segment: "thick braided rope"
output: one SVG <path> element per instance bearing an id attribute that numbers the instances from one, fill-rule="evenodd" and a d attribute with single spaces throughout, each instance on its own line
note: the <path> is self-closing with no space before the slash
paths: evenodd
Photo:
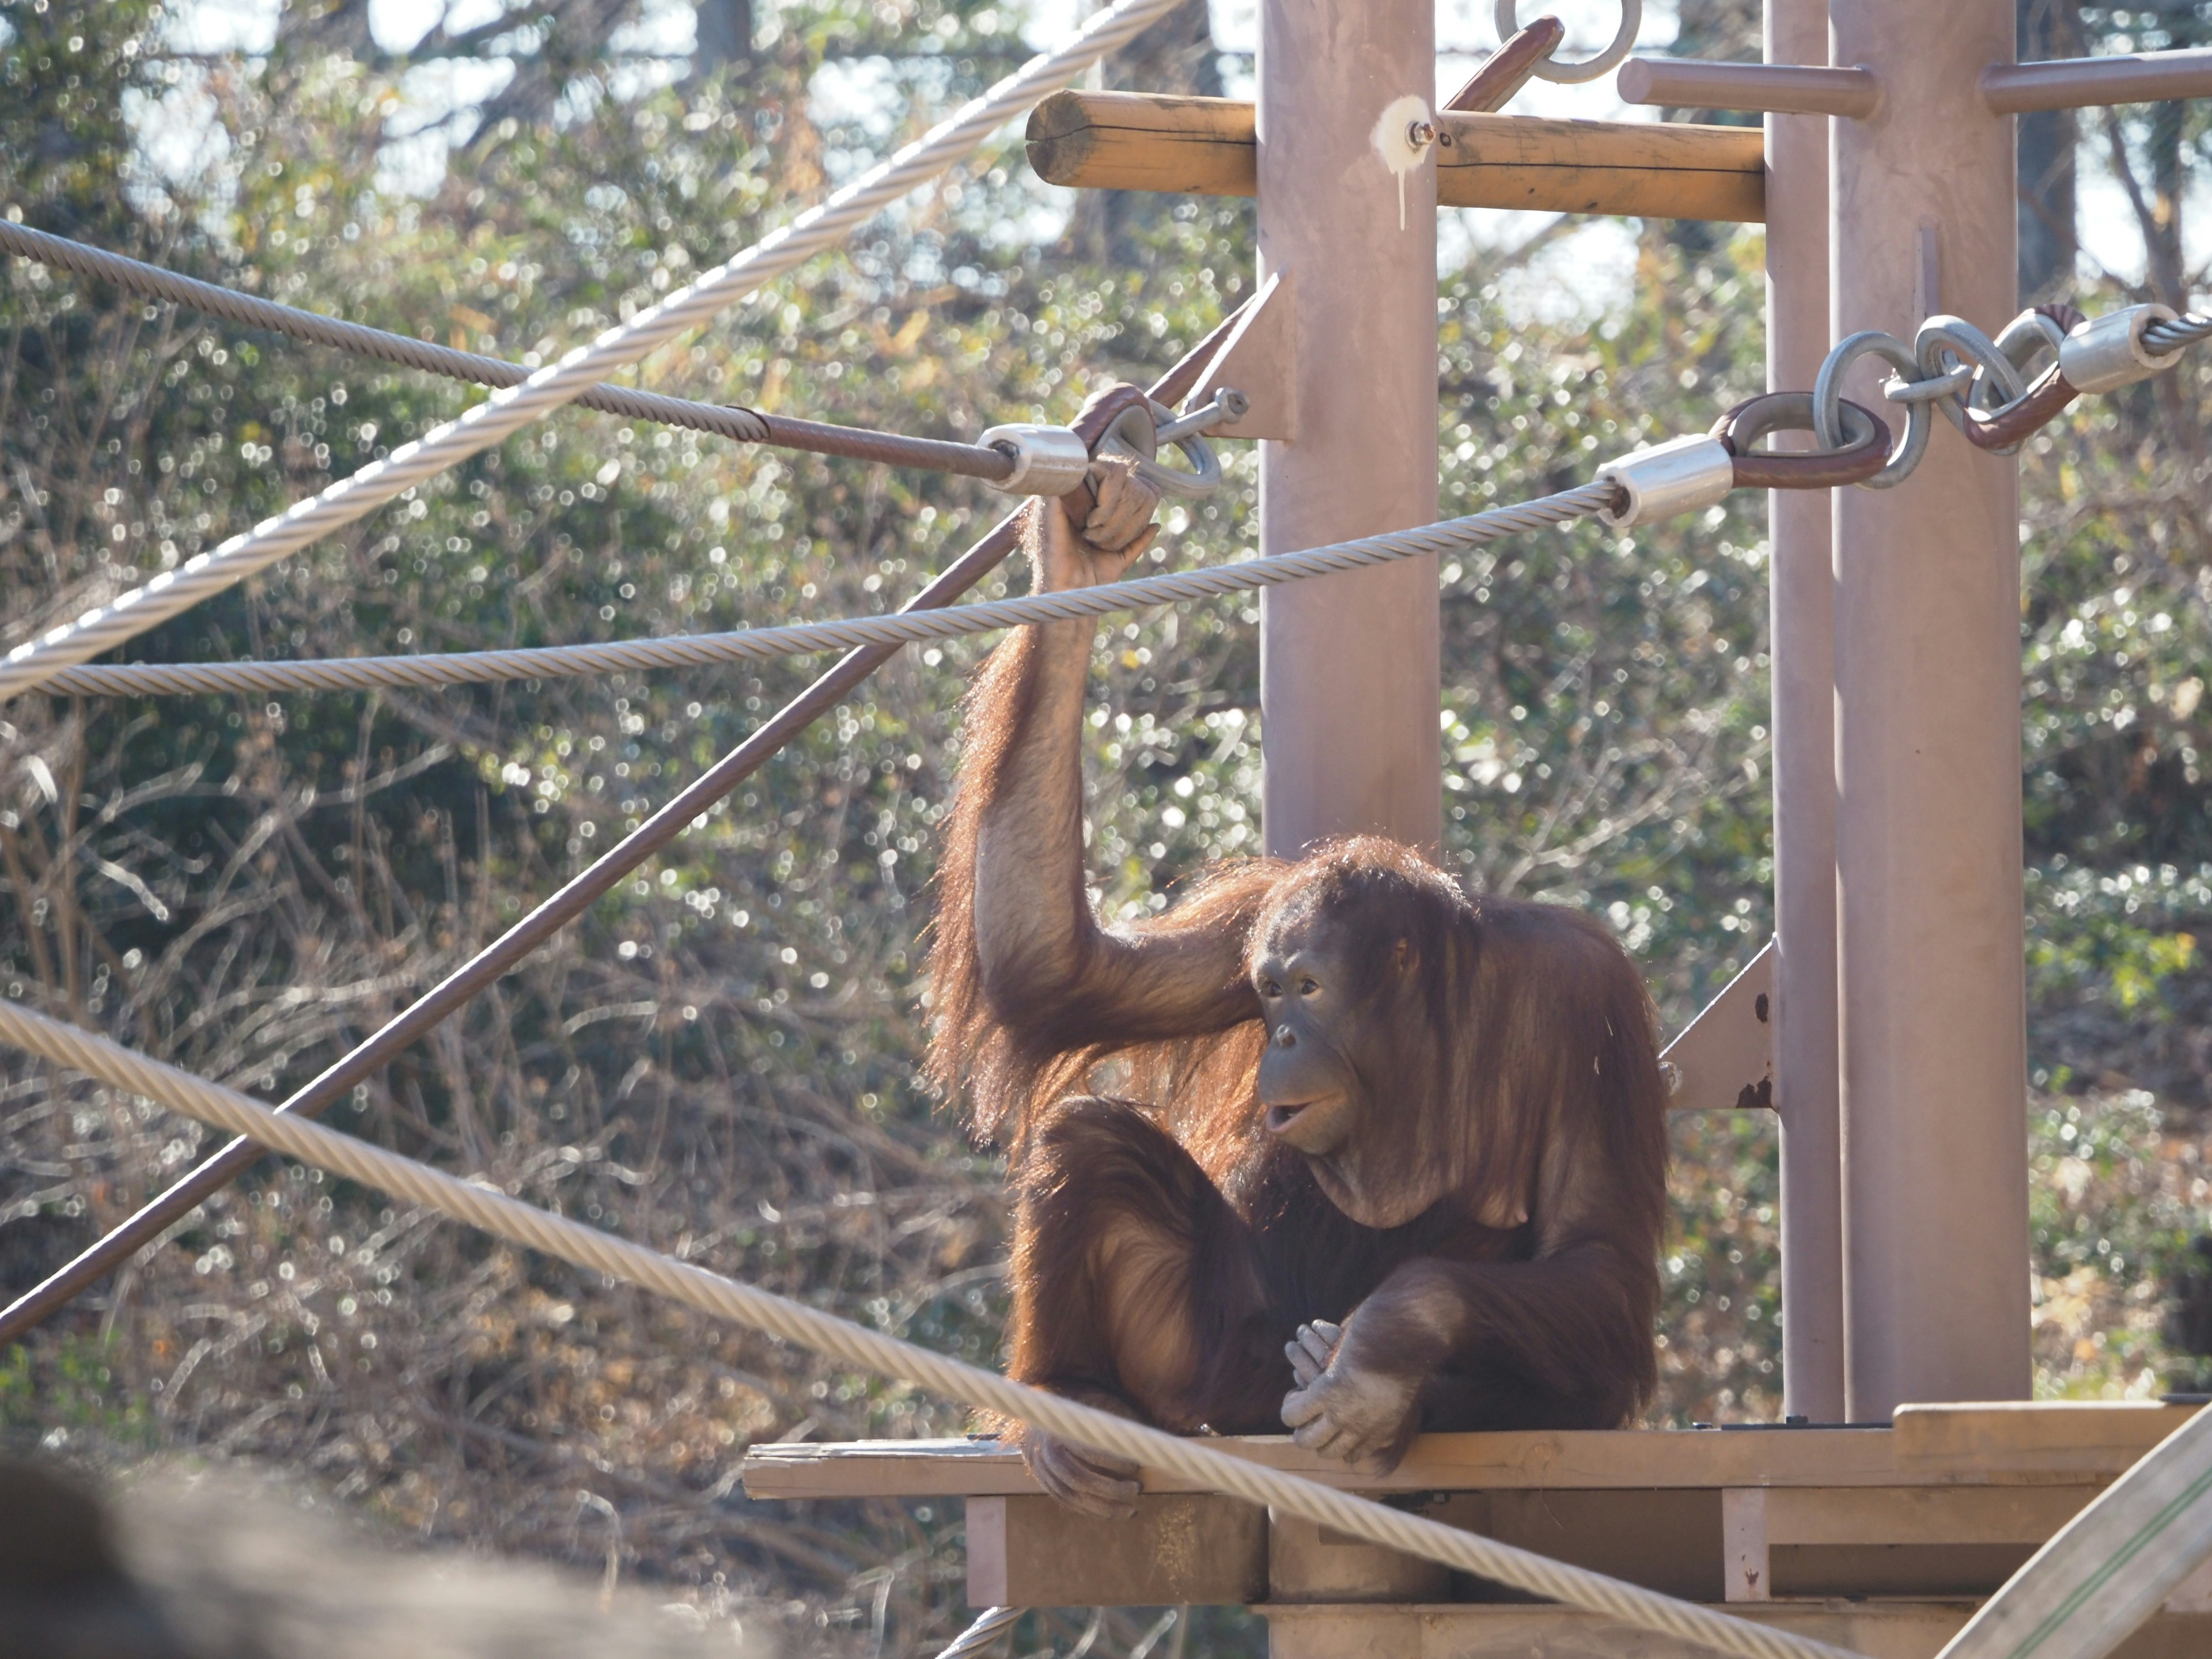
<path id="1" fill-rule="evenodd" d="M 915 142 L 699 279 L 462 415 L 246 532 L 13 651 L 0 664 L 0 702 L 38 685 L 57 669 L 88 660 L 264 568 L 580 396 L 610 373 L 627 366 L 841 241 L 890 203 L 957 163 L 1006 121 L 1132 39 L 1176 3 L 1176 0 L 1115 0 L 1060 50 L 1040 55 Z"/>
<path id="2" fill-rule="evenodd" d="M 2154 323 L 2145 330 L 2142 337 L 2144 347 L 2154 355 L 2162 355 L 2212 337 L 2212 315 L 2191 313 L 2183 314 L 2172 321 Z"/>
<path id="3" fill-rule="evenodd" d="M 1425 555 L 1455 551 L 1518 533 L 1574 522 L 1616 504 L 1620 487 L 1601 480 L 1550 496 L 1412 530 L 1389 532 L 1308 550 L 1062 592 L 965 605 L 945 610 L 591 645 L 307 661 L 111 665 L 64 669 L 49 676 L 46 689 L 60 694 L 134 696 L 325 691 L 441 685 L 708 665 L 872 646 L 905 646 L 1042 622 L 1076 619 L 1230 594 Z"/>
<path id="4" fill-rule="evenodd" d="M 1026 1421 L 1079 1444 L 1419 1557 L 1742 1659 L 1848 1659 L 1844 1650 L 1744 1621 L 1291 1475 L 1002 1376 L 676 1260 L 295 1115 L 279 1115 L 258 1101 L 15 1004 L 0 1000 L 0 1040 L 221 1129 L 593 1273 L 607 1274 L 867 1371 L 908 1381 L 941 1396 Z"/>

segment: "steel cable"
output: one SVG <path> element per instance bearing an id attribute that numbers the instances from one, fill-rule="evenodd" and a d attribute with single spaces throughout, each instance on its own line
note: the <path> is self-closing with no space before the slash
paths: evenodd
<path id="1" fill-rule="evenodd" d="M 2161 356 L 2212 337 L 2212 314 L 2189 313 L 2171 320 L 2153 323 L 2143 331 L 2143 345 L 2154 355 Z"/>
<path id="2" fill-rule="evenodd" d="M 191 308 L 235 324 L 482 386 L 500 389 L 520 385 L 532 374 L 530 368 L 282 305 L 0 219 L 0 251 L 107 283 L 125 292 Z M 707 404 L 601 382 L 575 397 L 574 403 L 599 411 L 753 443 L 939 471 L 997 482 L 1007 478 L 1016 463 L 1005 451 L 980 445 L 917 438 L 774 416 L 743 406 Z"/>
<path id="3" fill-rule="evenodd" d="M 194 695 L 222 692 L 279 693 L 418 687 L 719 665 L 866 646 L 902 647 L 1036 623 L 1080 618 L 1221 596 L 1433 553 L 1454 551 L 1528 531 L 1571 523 L 1615 504 L 1620 486 L 1602 480 L 1526 503 L 1312 550 L 1072 590 L 924 611 L 600 644 L 305 661 L 106 665 L 57 671 L 46 684 L 53 692 L 91 696 Z"/>
<path id="4" fill-rule="evenodd" d="M 1065 47 L 1037 57 L 924 135 L 749 248 L 545 368 L 282 514 L 106 604 L 14 649 L 0 665 L 0 702 L 42 684 L 54 671 L 97 656 L 343 526 L 590 390 L 610 373 L 628 366 L 842 240 L 884 207 L 960 161 L 1011 118 L 1132 39 L 1176 3 L 1176 0 L 1117 0 L 1090 20 Z"/>
<path id="5" fill-rule="evenodd" d="M 0 1001 L 0 1040 L 205 1123 L 591 1272 L 611 1276 L 865 1370 L 908 1381 L 946 1398 L 1030 1423 L 1056 1436 L 1358 1538 L 1741 1659 L 1856 1659 L 1844 1650 L 1757 1625 L 1394 1509 L 1029 1386 L 548 1212 L 480 1182 L 466 1181 L 296 1115 L 280 1115 L 254 1099 L 13 1003 Z"/>

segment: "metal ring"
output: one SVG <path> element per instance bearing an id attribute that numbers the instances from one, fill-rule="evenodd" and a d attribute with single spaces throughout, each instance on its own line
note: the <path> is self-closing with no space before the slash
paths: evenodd
<path id="1" fill-rule="evenodd" d="M 1900 339 L 1881 330 L 1867 330 L 1846 337 L 1832 350 L 1818 374 L 1813 395 L 1814 430 L 1823 447 L 1833 450 L 1843 448 L 1846 428 L 1841 411 L 1841 389 L 1845 371 L 1862 356 L 1876 355 L 1905 374 L 1919 379 L 1922 368 L 1913 349 Z M 1860 483 L 1869 489 L 1893 489 L 1911 475 L 1921 460 L 1932 432 L 1932 416 L 1925 402 L 1907 403 L 1908 415 L 1904 435 L 1881 471 Z"/>
<path id="2" fill-rule="evenodd" d="M 1202 435 L 1193 432 L 1173 441 L 1192 464 L 1191 472 L 1169 467 L 1158 461 L 1158 429 L 1176 419 L 1173 410 L 1148 398 L 1143 405 L 1133 404 L 1115 418 L 1094 450 L 1094 453 L 1119 453 L 1136 459 L 1136 473 L 1164 495 L 1189 499 L 1203 498 L 1217 492 L 1224 480 L 1218 457 Z"/>
<path id="3" fill-rule="evenodd" d="M 1846 441 L 1809 452 L 1760 452 L 1753 448 L 1759 439 L 1777 431 L 1814 431 L 1816 400 L 1812 393 L 1780 392 L 1747 398 L 1728 410 L 1711 431 L 1736 459 L 1735 482 L 1739 488 L 1800 489 L 1836 488 L 1867 481 L 1884 467 L 1892 437 L 1887 424 L 1863 406 L 1838 398 L 1837 412 Z"/>
<path id="4" fill-rule="evenodd" d="M 1621 0 L 1622 22 L 1613 41 L 1598 56 L 1579 64 L 1565 64 L 1547 57 L 1537 62 L 1533 71 L 1537 77 L 1558 84 L 1580 84 L 1597 80 L 1625 61 L 1636 45 L 1642 19 L 1642 0 Z M 1502 43 L 1519 32 L 1516 0 L 1495 0 L 1495 23 Z"/>
<path id="5" fill-rule="evenodd" d="M 1973 362 L 1984 372 L 1978 374 L 1966 399 L 1943 399 L 1938 406 L 1963 434 L 1966 429 L 1966 410 L 1970 407 L 1994 414 L 2024 396 L 2028 387 L 2014 362 L 1994 341 L 1970 323 L 1954 316 L 1937 315 L 1924 320 L 1915 337 L 1914 350 L 1921 378 L 1949 374 L 1954 365 L 1943 360 L 1947 352 L 1961 363 Z"/>
<path id="6" fill-rule="evenodd" d="M 1996 338 L 1995 344 L 2025 377 L 2036 357 L 2046 349 L 2055 354 L 2063 348 L 2068 331 L 2055 318 L 2033 308 L 2023 312 L 2004 328 Z"/>

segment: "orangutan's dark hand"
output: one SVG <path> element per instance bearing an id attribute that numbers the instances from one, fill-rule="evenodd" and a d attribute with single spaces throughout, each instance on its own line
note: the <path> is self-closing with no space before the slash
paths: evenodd
<path id="1" fill-rule="evenodd" d="M 1080 526 L 1072 522 L 1065 501 L 1041 499 L 1030 502 L 1026 532 L 1036 568 L 1036 592 L 1065 591 L 1115 580 L 1152 545 L 1158 529 L 1151 521 L 1161 498 L 1158 491 L 1139 474 L 1134 457 L 1108 454 L 1094 459 L 1087 477 L 1094 503 Z"/>
<path id="2" fill-rule="evenodd" d="M 1418 1427 L 1419 1381 L 1358 1364 L 1344 1339 L 1341 1327 L 1317 1320 L 1302 1326 L 1285 1348 L 1297 1387 L 1285 1398 L 1280 1415 L 1298 1446 L 1346 1462 L 1364 1474 L 1385 1474 L 1398 1464 Z"/>
<path id="3" fill-rule="evenodd" d="M 1127 1519 L 1134 1516 L 1139 1489 L 1137 1465 L 1104 1453 L 1078 1446 L 1026 1425 L 1015 1438 L 1026 1468 L 1037 1485 L 1055 1499 L 1078 1512 L 1103 1518 Z"/>

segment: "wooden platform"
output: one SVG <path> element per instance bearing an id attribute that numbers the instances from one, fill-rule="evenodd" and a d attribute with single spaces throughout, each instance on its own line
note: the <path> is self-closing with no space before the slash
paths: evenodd
<path id="1" fill-rule="evenodd" d="M 2106 1486 L 2187 1419 L 2194 1408 L 2150 1404 L 2001 1404 L 1902 1407 L 1890 1425 L 1425 1436 L 1390 1477 L 1363 1479 L 1278 1437 L 1220 1439 L 1220 1449 L 1342 1488 L 1362 1491 L 1485 1535 L 1694 1601 L 1717 1604 L 1880 1659 L 1923 1659 L 1936 1652 L 1984 1597 Z M 1688 1659 L 1692 1650 L 1574 1612 L 1518 1600 L 1481 1583 L 1148 1471 L 1138 1517 L 1107 1522 L 1073 1515 L 1036 1491 L 1015 1454 L 988 1439 L 755 1446 L 743 1469 L 754 1498 L 951 1498 L 967 1499 L 969 1599 L 973 1605 L 1247 1603 L 1267 1617 L 1276 1659 L 1328 1659 L 1370 1651 L 1436 1659 L 1528 1654 L 1562 1659 Z M 2212 1570 L 2196 1577 L 2123 1653 L 2134 1659 L 2212 1655 Z"/>

